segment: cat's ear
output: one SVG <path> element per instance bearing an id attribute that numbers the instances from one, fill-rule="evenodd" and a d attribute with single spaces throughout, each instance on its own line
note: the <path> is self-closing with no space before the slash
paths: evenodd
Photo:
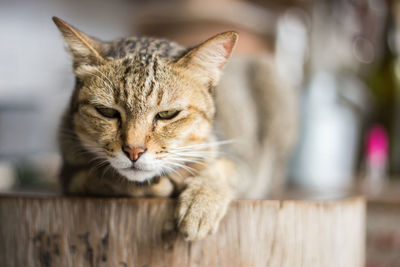
<path id="1" fill-rule="evenodd" d="M 212 85 L 216 85 L 220 77 L 221 72 L 232 53 L 238 39 L 238 34 L 235 32 L 229 31 L 231 32 L 225 32 L 214 36 L 192 49 L 176 62 L 179 64 L 194 71 L 197 75 L 201 75 L 204 80 Z"/>
<path id="2" fill-rule="evenodd" d="M 70 51 L 73 57 L 74 63 L 74 67 L 84 64 L 89 65 L 95 65 L 100 63 L 104 61 L 104 59 L 101 55 L 101 51 L 104 49 L 102 42 L 94 38 L 88 36 L 82 32 L 73 27 L 64 21 L 54 16 L 52 19 L 60 31 L 68 45 Z"/>

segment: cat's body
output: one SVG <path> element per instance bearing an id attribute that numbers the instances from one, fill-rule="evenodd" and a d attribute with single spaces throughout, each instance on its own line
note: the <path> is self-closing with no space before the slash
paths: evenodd
<path id="1" fill-rule="evenodd" d="M 270 196 L 272 191 L 275 195 L 280 195 L 284 187 L 286 173 L 292 150 L 295 144 L 298 124 L 297 117 L 298 96 L 295 89 L 284 81 L 277 72 L 277 68 L 273 57 L 267 54 L 263 54 L 256 56 L 233 56 L 227 66 L 216 90 L 216 106 L 215 131 L 221 140 L 236 140 L 226 145 L 220 146 L 222 153 L 230 156 L 236 165 L 241 177 L 236 190 L 236 197 L 250 199 L 263 199 Z"/>

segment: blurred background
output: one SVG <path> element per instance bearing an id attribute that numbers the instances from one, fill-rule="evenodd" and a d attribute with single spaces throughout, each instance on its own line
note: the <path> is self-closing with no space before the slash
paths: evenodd
<path id="1" fill-rule="evenodd" d="M 400 266 L 400 235 L 398 227 L 400 220 L 400 80 L 400 5 L 397 1 L 381 0 L 258 0 L 246 1 L 232 0 L 206 1 L 186 0 L 150 1 L 118 0 L 114 1 L 78 0 L 1 0 L 0 8 L 0 190 L 43 190 L 57 187 L 57 173 L 60 162 L 57 143 L 57 128 L 61 114 L 68 101 L 74 85 L 71 63 L 61 36 L 50 19 L 54 15 L 64 19 L 90 35 L 106 40 L 138 34 L 166 37 L 185 45 L 192 45 L 216 33 L 226 30 L 237 30 L 241 37 L 236 54 L 243 55 L 269 54 L 275 61 L 278 73 L 292 88 L 298 104 L 299 129 L 296 146 L 289 162 L 285 187 L 292 191 L 334 193 L 363 192 L 372 203 L 390 203 L 370 211 L 368 229 L 368 266 Z"/>

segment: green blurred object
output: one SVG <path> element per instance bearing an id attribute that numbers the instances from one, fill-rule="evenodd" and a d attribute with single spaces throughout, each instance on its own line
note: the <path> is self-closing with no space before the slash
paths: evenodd
<path id="1" fill-rule="evenodd" d="M 43 190 L 52 189 L 57 185 L 52 181 L 55 181 L 54 177 L 50 177 L 50 176 L 46 171 L 30 161 L 25 159 L 20 161 L 14 165 L 16 174 L 16 190 L 25 190 L 34 189 Z"/>
<path id="2" fill-rule="evenodd" d="M 394 20 L 393 14 L 389 13 L 386 19 L 385 31 L 384 32 L 383 49 L 381 58 L 369 74 L 367 82 L 371 90 L 374 111 L 371 115 L 371 123 L 380 123 L 389 131 L 389 151 L 390 155 L 389 160 L 389 171 L 390 177 L 399 177 L 400 171 L 400 138 L 399 134 L 400 126 L 400 122 L 397 118 L 400 107 L 400 70 L 398 54 L 395 41 L 396 27 Z"/>

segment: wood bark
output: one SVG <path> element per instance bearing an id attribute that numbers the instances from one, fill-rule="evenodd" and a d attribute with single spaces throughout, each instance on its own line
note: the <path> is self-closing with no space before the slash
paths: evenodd
<path id="1" fill-rule="evenodd" d="M 202 241 L 187 243 L 173 231 L 172 215 L 176 202 L 170 199 L 87 198 L 75 198 L 55 196 L 22 196 L 2 195 L 0 199 L 0 266 L 42 266 L 46 267 L 81 266 L 148 266 L 245 266 L 292 267 L 297 266 L 314 267 L 360 267 L 365 265 L 365 201 L 360 196 L 327 201 L 295 200 L 239 200 L 232 203 L 226 216 L 221 223 L 218 233 L 209 237 Z"/>

